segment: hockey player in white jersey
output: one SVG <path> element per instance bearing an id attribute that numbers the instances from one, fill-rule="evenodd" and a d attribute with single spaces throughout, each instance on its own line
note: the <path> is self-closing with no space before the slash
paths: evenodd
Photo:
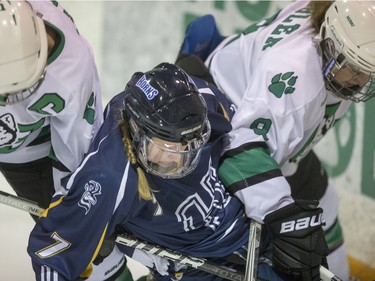
<path id="1" fill-rule="evenodd" d="M 210 77 L 237 107 L 232 123 L 231 140 L 219 171 L 223 183 L 245 204 L 247 216 L 267 223 L 270 217 L 281 216 L 280 209 L 299 198 L 320 200 L 320 205 L 324 210 L 326 236 L 330 249 L 328 263 L 331 270 L 346 281 L 349 277 L 348 266 L 341 228 L 338 219 L 338 196 L 329 181 L 321 163 L 312 150 L 314 146 L 338 120 L 342 118 L 353 102 L 366 101 L 375 96 L 375 16 L 374 1 L 297 1 L 288 5 L 276 15 L 250 26 L 241 33 L 223 39 L 216 29 L 212 17 L 206 16 L 192 22 L 188 28 L 179 58 L 184 65 L 188 63 L 188 55 L 199 56 L 209 69 Z M 295 275 L 310 262 L 297 253 L 303 252 L 293 240 L 275 246 L 276 257 L 274 261 L 281 271 Z M 246 164 L 256 158 L 258 165 Z M 294 262 L 287 260 L 291 256 L 295 258 Z M 214 45 L 223 40 L 216 49 Z M 207 77 L 208 72 L 199 71 Z"/>
<path id="2" fill-rule="evenodd" d="M 62 187 L 61 179 L 75 170 L 88 150 L 91 141 L 103 121 L 101 93 L 97 70 L 91 48 L 88 43 L 79 33 L 69 14 L 55 1 L 37 0 L 39 1 L 0 1 L 0 130 L 0 169 L 8 182 L 18 195 L 38 203 L 41 207 L 48 208 L 52 195 L 56 192 L 64 194 L 66 190 Z M 114 253 L 106 260 L 107 268 L 102 265 L 102 272 L 96 275 L 97 280 L 104 280 L 104 272 L 115 266 L 124 255 Z"/>
<path id="3" fill-rule="evenodd" d="M 249 231 L 249 220 L 245 215 L 243 205 L 237 198 L 230 196 L 219 180 L 216 172 L 227 133 L 231 128 L 228 117 L 232 115 L 230 104 L 216 88 L 204 81 L 189 76 L 175 65 L 164 63 L 147 72 L 138 72 L 134 74 L 123 92 L 115 96 L 109 103 L 105 112 L 105 120 L 82 163 L 66 184 L 70 192 L 65 196 L 54 196 L 52 205 L 44 213 L 31 233 L 28 247 L 37 279 L 54 281 L 71 280 L 81 280 L 89 275 L 90 265 L 102 240 L 125 232 L 130 233 L 143 240 L 195 257 L 205 257 L 218 264 L 245 271 L 247 246 Z M 131 253 L 130 249 L 120 247 L 123 251 L 150 267 L 155 281 L 224 281 L 224 279 L 193 268 L 189 268 L 163 260 L 155 256 L 142 255 L 138 252 Z M 266 280 L 286 280 L 283 275 L 276 274 L 263 257 L 270 253 L 268 236 L 266 232 L 261 243 L 258 276 Z M 320 263 L 328 251 L 321 226 L 322 220 L 316 219 L 314 225 L 295 231 L 301 233 L 312 232 L 316 238 L 314 260 Z M 306 217 L 320 217 L 322 209 L 305 202 L 300 202 Z"/>

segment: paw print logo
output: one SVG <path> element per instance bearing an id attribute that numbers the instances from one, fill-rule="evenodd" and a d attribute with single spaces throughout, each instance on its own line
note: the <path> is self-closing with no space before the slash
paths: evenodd
<path id="1" fill-rule="evenodd" d="M 294 72 L 287 72 L 283 74 L 281 73 L 276 75 L 272 78 L 271 83 L 268 88 L 269 91 L 279 98 L 284 94 L 292 94 L 295 90 L 294 85 L 295 85 L 298 78 L 298 76 L 293 76 Z"/>
<path id="2" fill-rule="evenodd" d="M 94 123 L 95 119 L 95 95 L 93 91 L 86 106 L 86 108 L 84 114 L 84 119 L 91 125 Z"/>

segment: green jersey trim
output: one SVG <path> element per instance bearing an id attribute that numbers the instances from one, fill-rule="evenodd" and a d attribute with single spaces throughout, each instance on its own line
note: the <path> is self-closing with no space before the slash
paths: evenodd
<path id="1" fill-rule="evenodd" d="M 273 178 L 282 176 L 278 163 L 270 156 L 267 144 L 260 142 L 248 143 L 230 151 L 224 154 L 223 160 L 219 168 L 219 176 L 225 186 L 233 193 L 245 188 L 268 180 Z"/>
<path id="2" fill-rule="evenodd" d="M 50 64 L 57 59 L 57 58 L 61 53 L 64 48 L 65 44 L 65 36 L 63 32 L 57 27 L 50 23 L 46 21 L 44 21 L 45 25 L 49 27 L 55 31 L 58 35 L 60 40 L 58 41 L 56 46 L 53 47 L 53 51 L 48 57 L 47 62 L 48 66 Z"/>

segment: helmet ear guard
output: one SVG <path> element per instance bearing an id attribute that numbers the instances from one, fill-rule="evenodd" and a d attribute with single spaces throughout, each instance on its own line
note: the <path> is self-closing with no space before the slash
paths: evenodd
<path id="1" fill-rule="evenodd" d="M 326 13 L 325 18 L 320 30 L 320 37 L 321 41 L 319 45 L 321 53 L 323 57 L 323 74 L 326 84 L 327 89 L 340 98 L 351 100 L 355 102 L 366 101 L 375 96 L 375 31 L 373 27 L 375 24 L 375 9 L 372 4 L 365 1 L 345 1 L 337 0 L 328 9 Z"/>
<path id="2" fill-rule="evenodd" d="M 147 172 L 165 178 L 180 178 L 192 172 L 198 164 L 201 152 L 210 135 L 210 125 L 208 121 L 206 104 L 192 80 L 183 70 L 172 64 L 162 63 L 150 71 L 143 73 L 135 73 L 125 88 L 124 103 L 124 116 L 130 123 L 133 147 L 136 152 L 139 162 Z"/>

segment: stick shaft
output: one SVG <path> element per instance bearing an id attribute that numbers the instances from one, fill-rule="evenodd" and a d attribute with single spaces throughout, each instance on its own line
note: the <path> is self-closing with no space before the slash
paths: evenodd
<path id="1" fill-rule="evenodd" d="M 326 268 L 322 266 L 320 266 L 320 272 L 321 280 L 324 281 L 344 281 L 341 279 Z"/>
<path id="2" fill-rule="evenodd" d="M 184 255 L 169 249 L 165 249 L 159 246 L 147 243 L 129 234 L 122 234 L 117 237 L 116 242 L 120 244 L 143 250 L 145 252 L 159 256 L 173 261 L 180 262 L 180 263 L 230 280 L 240 281 L 244 281 L 244 274 L 235 271 L 229 268 L 220 266 L 201 258 L 196 258 Z M 34 202 L 21 197 L 18 197 L 0 190 L 0 203 L 25 211 L 31 214 L 39 216 L 44 210 L 44 209 L 40 207 Z"/>
<path id="3" fill-rule="evenodd" d="M 147 243 L 140 240 L 128 234 L 122 234 L 117 237 L 116 242 L 124 245 L 143 250 L 148 253 L 163 257 L 200 270 L 232 280 L 244 281 L 245 277 L 244 274 L 233 271 L 228 268 L 219 266 L 202 258 L 196 258 L 184 255 L 169 249 Z M 34 202 L 21 197 L 15 196 L 0 190 L 0 203 L 22 210 L 34 215 L 39 215 L 45 210 L 40 207 Z M 320 270 L 321 279 L 324 281 L 342 281 L 340 278 L 321 265 Z M 260 238 L 260 231 L 259 233 L 259 240 Z"/>
<path id="4" fill-rule="evenodd" d="M 229 280 L 233 280 L 244 281 L 244 274 L 237 272 L 232 269 L 225 267 L 220 266 L 207 260 L 203 258 L 197 258 L 181 254 L 181 253 L 165 248 L 160 247 L 160 246 L 142 241 L 135 237 L 129 234 L 119 234 L 116 240 L 116 242 L 130 247 L 139 249 L 150 254 L 156 255 L 160 257 L 180 263 L 206 272 Z"/>
<path id="5" fill-rule="evenodd" d="M 1 191 L 0 192 L 0 203 L 19 209 L 30 213 L 30 214 L 39 216 L 44 210 L 44 209 L 40 207 L 34 202 L 21 197 L 18 197 L 8 193 Z"/>
<path id="6" fill-rule="evenodd" d="M 252 219 L 250 223 L 249 239 L 248 244 L 247 262 L 246 265 L 245 280 L 248 281 L 253 281 L 257 280 L 257 270 L 259 254 L 260 239 L 261 233 L 261 229 L 262 225 L 258 222 Z"/>

